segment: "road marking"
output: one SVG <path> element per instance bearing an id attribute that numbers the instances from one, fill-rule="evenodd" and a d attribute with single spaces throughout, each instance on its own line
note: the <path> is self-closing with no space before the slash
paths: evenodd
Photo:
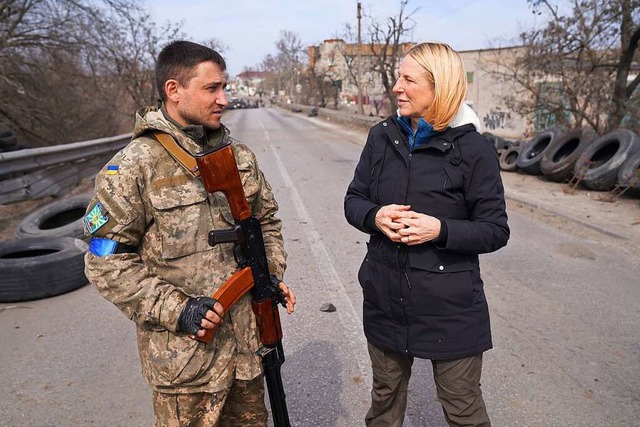
<path id="1" fill-rule="evenodd" d="M 355 343 L 365 351 L 356 352 L 355 359 L 365 384 L 370 391 L 372 386 L 371 369 L 371 362 L 366 355 L 367 342 L 360 326 L 362 322 L 356 310 L 338 273 L 334 267 L 326 247 L 325 247 L 315 226 L 286 168 L 274 145 L 269 143 L 269 149 L 273 155 L 283 180 L 291 195 L 291 200 L 300 220 L 306 223 L 307 227 L 303 229 L 308 242 L 323 280 L 325 289 L 338 295 L 340 301 L 346 301 L 344 309 L 340 310 L 340 304 L 336 304 L 338 317 L 351 342 Z M 412 416 L 405 412 L 404 427 L 413 427 Z M 267 141 L 271 142 L 269 135 L 261 120 L 257 119 Z"/>
<path id="2" fill-rule="evenodd" d="M 371 369 L 371 363 L 369 358 L 365 357 L 367 344 L 361 329 L 361 321 L 353 304 L 347 293 L 346 288 L 334 267 L 328 252 L 304 204 L 275 147 L 269 143 L 269 148 L 273 155 L 286 187 L 289 189 L 294 208 L 301 221 L 308 225 L 303 230 L 313 253 L 316 264 L 320 272 L 325 288 L 338 295 L 340 301 L 345 301 L 345 307 L 336 304 L 340 322 L 347 333 L 349 341 L 355 343 L 365 351 L 355 353 L 356 362 L 366 385 L 369 390 L 372 386 Z M 405 414 L 404 426 L 409 427 L 413 425 L 410 414 Z M 264 132 L 266 141 L 271 141 L 268 133 L 261 120 L 257 119 Z"/>
<path id="3" fill-rule="evenodd" d="M 347 293 L 344 285 L 334 267 L 328 252 L 304 204 L 275 147 L 269 143 L 269 148 L 275 159 L 279 171 L 288 190 L 295 210 L 300 221 L 308 225 L 302 229 L 314 255 L 314 259 L 319 270 L 326 289 L 337 294 L 342 304 L 335 303 L 338 309 L 336 312 L 342 325 L 347 332 L 350 340 L 366 351 L 366 340 L 360 327 L 361 321 L 353 304 Z M 357 358 L 357 364 L 367 386 L 371 388 L 370 367 L 370 360 L 362 356 L 359 351 Z M 264 132 L 266 140 L 270 141 L 269 135 L 262 122 L 257 119 Z"/>

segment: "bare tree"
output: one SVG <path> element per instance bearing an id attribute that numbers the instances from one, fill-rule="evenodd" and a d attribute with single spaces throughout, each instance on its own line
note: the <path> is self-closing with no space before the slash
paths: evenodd
<path id="1" fill-rule="evenodd" d="M 401 0 L 399 13 L 395 16 L 386 18 L 384 22 L 381 23 L 372 18 L 369 29 L 371 54 L 373 55 L 373 70 L 380 75 L 382 84 L 385 90 L 386 96 L 390 103 L 392 109 L 396 107 L 397 101 L 396 97 L 392 90 L 395 82 L 396 72 L 400 61 L 405 51 L 403 41 L 409 41 L 412 31 L 415 26 L 415 22 L 411 17 L 416 13 L 418 8 L 407 14 L 405 10 L 410 0 Z"/>
<path id="2" fill-rule="evenodd" d="M 278 60 L 282 63 L 285 73 L 284 78 L 287 83 L 289 88 L 288 92 L 289 96 L 293 96 L 295 84 L 299 83 L 299 77 L 301 69 L 303 50 L 301 39 L 297 33 L 286 30 L 280 31 L 280 38 L 276 43 L 278 54 Z"/>
<path id="3" fill-rule="evenodd" d="M 357 90 L 359 99 L 358 106 L 360 114 L 364 114 L 362 102 L 363 85 L 362 76 L 362 68 L 364 65 L 362 62 L 362 55 L 364 50 L 369 51 L 368 45 L 363 46 L 368 49 L 363 49 L 357 30 L 353 28 L 350 24 L 345 24 L 342 33 L 337 37 L 344 40 L 347 43 L 338 45 L 336 50 L 342 57 L 346 66 L 348 77 L 354 84 Z M 350 49 L 349 46 L 355 46 L 355 49 Z"/>
<path id="4" fill-rule="evenodd" d="M 86 61 L 95 77 L 106 76 L 117 81 L 119 86 L 128 97 L 132 108 L 153 104 L 157 98 L 154 82 L 154 74 L 155 62 L 160 49 L 169 42 L 179 37 L 184 38 L 180 31 L 181 23 L 169 24 L 159 27 L 152 19 L 148 11 L 144 9 L 138 1 L 107 0 L 105 7 L 92 9 L 91 16 L 92 20 L 86 23 L 84 30 L 87 35 Z"/>
<path id="5" fill-rule="evenodd" d="M 640 95 L 636 93 L 640 80 L 640 66 L 632 61 L 638 57 L 640 34 L 640 1 L 636 0 L 571 0 L 571 14 L 563 15 L 552 2 L 544 0 L 529 0 L 535 13 L 547 13 L 550 21 L 542 28 L 523 32 L 520 37 L 522 47 L 511 61 L 503 61 L 504 57 L 498 61 L 500 68 L 493 73 L 506 80 L 516 83 L 515 90 L 505 100 L 510 108 L 523 115 L 535 115 L 538 127 L 554 124 L 567 127 L 587 125 L 599 133 L 605 133 L 622 125 L 639 126 Z"/>
<path id="6" fill-rule="evenodd" d="M 276 42 L 276 47 L 277 51 L 275 55 L 270 54 L 265 57 L 260 67 L 264 71 L 270 74 L 262 85 L 265 92 L 286 90 L 289 97 L 292 97 L 295 90 L 295 85 L 299 83 L 302 70 L 302 60 L 304 52 L 301 40 L 298 34 L 292 31 L 282 30 L 280 33 L 280 37 Z"/>
<path id="7" fill-rule="evenodd" d="M 163 44 L 178 36 L 178 25 L 157 26 L 138 0 L 1 0 L 0 5 L 0 128 L 7 128 L 14 131 L 23 143 L 34 146 L 50 145 L 116 134 L 131 128 L 131 110 L 137 106 L 152 103 L 156 100 L 153 72 L 157 53 Z"/>
<path id="8" fill-rule="evenodd" d="M 51 143 L 56 140 L 55 132 L 56 128 L 52 124 L 44 106 L 51 99 L 43 99 L 45 95 L 55 96 L 57 83 L 51 74 L 52 67 L 61 67 L 72 76 L 77 75 L 80 70 L 77 63 L 73 63 L 71 52 L 77 51 L 79 45 L 78 30 L 75 24 L 83 12 L 69 2 L 48 0 L 11 0 L 0 3 L 0 126 L 10 129 L 31 142 L 43 144 Z M 48 128 L 47 132 L 41 132 L 42 127 Z"/>

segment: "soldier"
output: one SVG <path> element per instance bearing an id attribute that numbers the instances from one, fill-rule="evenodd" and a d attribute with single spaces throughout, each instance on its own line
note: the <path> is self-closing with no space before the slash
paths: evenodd
<path id="1" fill-rule="evenodd" d="M 218 302 L 210 297 L 238 267 L 230 243 L 209 247 L 207 237 L 209 230 L 229 228 L 234 222 L 227 201 L 221 193 L 208 194 L 199 179 L 176 157 L 161 145 L 154 133 L 160 132 L 168 135 L 191 156 L 227 138 L 231 140 L 246 195 L 253 214 L 261 223 L 270 273 L 282 279 L 286 266 L 280 220 L 275 216 L 278 208 L 270 186 L 258 166 L 255 155 L 244 145 L 230 137 L 228 129 L 221 124 L 221 115 L 227 101 L 224 91 L 226 84 L 224 59 L 213 49 L 186 41 L 175 41 L 160 51 L 155 71 L 156 83 L 161 100 L 159 106 L 138 109 L 132 142 L 112 158 L 96 177 L 95 194 L 84 219 L 86 232 L 93 238 L 85 260 L 87 277 L 102 295 L 136 323 L 138 345 L 143 374 L 152 389 L 156 426 L 217 425 L 266 426 L 267 418 L 261 361 L 255 352 L 259 347 L 258 332 L 248 293 L 225 313 Z M 287 302 L 287 313 L 293 313 L 296 300 L 293 291 L 278 279 Z M 189 338 L 189 334 L 201 335 L 216 326 L 218 331 L 208 345 Z"/>

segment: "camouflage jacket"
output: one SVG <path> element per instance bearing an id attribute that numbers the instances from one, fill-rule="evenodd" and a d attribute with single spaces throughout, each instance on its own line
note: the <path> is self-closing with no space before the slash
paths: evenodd
<path id="1" fill-rule="evenodd" d="M 234 377 L 243 380 L 253 379 L 261 373 L 261 363 L 255 352 L 259 346 L 257 329 L 248 294 L 229 310 L 211 343 L 205 345 L 176 332 L 177 321 L 188 297 L 211 296 L 237 269 L 231 243 L 209 247 L 207 240 L 208 231 L 214 229 L 230 228 L 234 222 L 226 199 L 222 193 L 208 194 L 202 182 L 176 161 L 148 131 L 156 129 L 167 133 L 192 154 L 201 150 L 198 144 L 166 119 L 156 108 L 147 107 L 137 111 L 133 141 L 113 157 L 96 177 L 95 196 L 87 210 L 85 227 L 92 236 L 107 238 L 136 248 L 136 253 L 116 253 L 99 257 L 88 251 L 85 257 L 87 278 L 105 298 L 117 306 L 125 315 L 136 323 L 139 353 L 144 377 L 154 390 L 173 393 L 213 392 L 229 387 Z M 286 258 L 281 233 L 281 222 L 275 215 L 278 208 L 270 187 L 259 168 L 254 154 L 244 145 L 232 139 L 232 145 L 247 198 L 253 214 L 261 223 L 271 273 L 283 277 Z"/>

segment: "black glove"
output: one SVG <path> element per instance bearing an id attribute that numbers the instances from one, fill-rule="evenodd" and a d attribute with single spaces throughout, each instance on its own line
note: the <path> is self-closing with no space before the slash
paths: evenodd
<path id="1" fill-rule="evenodd" d="M 205 318 L 206 313 L 208 310 L 212 310 L 217 300 L 209 297 L 200 297 L 196 298 L 190 298 L 187 302 L 186 306 L 179 317 L 177 327 L 178 332 L 185 332 L 195 335 L 202 328 L 201 323 L 202 319 Z"/>

